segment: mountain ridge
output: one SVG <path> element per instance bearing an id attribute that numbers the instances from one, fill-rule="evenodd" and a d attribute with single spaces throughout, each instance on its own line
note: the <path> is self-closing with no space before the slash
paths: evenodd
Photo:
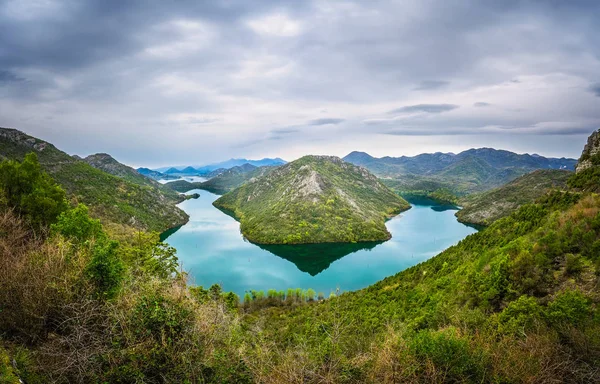
<path id="1" fill-rule="evenodd" d="M 0 159 L 12 159 L 21 161 L 28 152 L 36 152 L 41 166 L 59 184 L 65 189 L 73 202 L 82 202 L 89 206 L 92 215 L 105 221 L 138 229 L 162 232 L 169 228 L 184 224 L 188 219 L 188 215 L 174 205 L 182 200 L 178 195 L 154 185 L 152 180 L 139 184 L 111 174 L 92 166 L 85 161 L 75 158 L 60 150 L 50 143 L 12 128 L 0 128 Z"/>
<path id="2" fill-rule="evenodd" d="M 395 215 L 410 207 L 408 203 L 390 190 L 364 168 L 353 165 L 333 156 L 315 156 L 309 155 L 274 169 L 264 176 L 257 178 L 222 196 L 212 204 L 218 208 L 231 213 L 240 223 L 240 228 L 245 237 L 250 241 L 261 244 L 291 244 L 337 242 L 355 242 L 388 240 L 391 236 L 385 226 L 385 219 Z"/>

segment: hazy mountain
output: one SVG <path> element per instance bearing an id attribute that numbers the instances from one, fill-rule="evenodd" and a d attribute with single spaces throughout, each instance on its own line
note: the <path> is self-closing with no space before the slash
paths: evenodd
<path id="1" fill-rule="evenodd" d="M 277 167 L 267 166 L 257 167 L 250 164 L 244 164 L 242 165 L 233 167 L 229 169 L 221 169 L 211 172 L 212 175 L 219 170 L 218 174 L 206 181 L 202 182 L 189 182 L 185 180 L 179 180 L 167 183 L 166 186 L 178 192 L 186 192 L 193 189 L 202 189 L 219 194 L 224 194 L 242 185 L 252 179 L 266 174 Z"/>
<path id="2" fill-rule="evenodd" d="M 148 168 L 142 168 L 137 168 L 137 172 L 141 174 L 154 180 L 161 180 L 176 179 L 179 177 L 171 175 L 152 170 Z"/>
<path id="3" fill-rule="evenodd" d="M 218 169 L 228 169 L 237 166 L 248 164 L 258 167 L 265 166 L 275 166 L 285 164 L 285 160 L 278 158 L 264 158 L 260 160 L 250 160 L 242 158 L 240 159 L 230 159 L 226 161 L 206 165 L 184 166 L 170 167 L 156 168 L 155 170 L 160 172 L 173 174 L 189 172 L 196 174 L 205 176 Z"/>

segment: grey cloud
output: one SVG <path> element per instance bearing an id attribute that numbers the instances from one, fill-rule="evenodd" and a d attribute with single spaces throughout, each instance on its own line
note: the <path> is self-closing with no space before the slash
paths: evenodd
<path id="1" fill-rule="evenodd" d="M 322 118 L 318 119 L 312 120 L 308 122 L 308 125 L 316 126 L 327 125 L 331 124 L 332 125 L 336 125 L 341 123 L 345 121 L 345 119 L 337 118 Z"/>
<path id="2" fill-rule="evenodd" d="M 419 104 L 415 105 L 405 106 L 388 112 L 389 114 L 408 113 L 421 112 L 435 114 L 451 111 L 460 107 L 458 105 L 450 104 Z"/>
<path id="3" fill-rule="evenodd" d="M 534 126 L 504 126 L 494 127 L 483 126 L 475 128 L 469 128 L 453 127 L 443 130 L 412 128 L 414 127 L 399 128 L 387 130 L 381 133 L 388 135 L 401 136 L 438 136 L 442 135 L 451 136 L 478 135 L 484 135 L 499 134 L 509 132 L 512 134 L 525 135 L 550 136 L 558 135 L 559 136 L 576 136 L 586 134 L 588 135 L 595 130 L 590 127 L 581 127 L 569 128 L 569 127 L 549 129 L 545 129 Z"/>
<path id="4" fill-rule="evenodd" d="M 589 92 L 600 96 L 599 84 L 584 90 L 581 85 L 599 81 L 600 67 L 591 58 L 600 58 L 600 26 L 592 16 L 600 13 L 599 1 L 479 1 L 475 0 L 396 2 L 390 0 L 330 2 L 279 0 L 176 1 L 58 0 L 41 2 L 51 8 L 43 14 L 24 9 L 20 18 L 11 6 L 27 7 L 34 2 L 0 0 L 0 123 L 31 131 L 73 152 L 85 143 L 88 152 L 111 152 L 119 158 L 154 159 L 147 153 L 195 158 L 215 152 L 222 157 L 227 147 L 231 156 L 241 155 L 244 140 L 257 140 L 254 149 L 264 143 L 265 152 L 277 146 L 267 144 L 282 137 L 298 140 L 299 147 L 313 142 L 290 131 L 343 122 L 341 118 L 317 119 L 289 129 L 290 120 L 302 122 L 319 114 L 348 117 L 339 128 L 350 135 L 388 128 L 441 135 L 450 132 L 478 133 L 483 126 L 526 127 L 545 119 L 575 122 L 573 128 L 554 128 L 554 132 L 582 132 L 582 127 L 600 119 L 600 112 Z M 558 73 L 570 76 L 564 83 L 548 81 L 543 86 L 574 90 L 560 94 L 545 104 L 526 100 L 516 105 L 510 98 L 518 99 L 529 78 Z M 185 33 L 162 28 L 173 20 L 201 24 L 208 29 L 177 57 L 148 56 L 148 50 L 161 46 L 172 48 L 185 41 Z M 271 15 L 286 17 L 299 28 L 298 35 L 283 38 L 253 33 L 246 22 Z M 486 98 L 505 108 L 480 108 L 477 117 L 459 116 L 468 109 L 448 112 Z M 186 115 L 209 116 L 187 120 L 189 127 L 177 127 L 179 133 L 160 141 L 139 133 L 147 131 L 158 137 L 169 132 L 171 121 L 184 121 Z M 415 115 L 406 121 L 385 113 L 378 119 L 371 112 L 388 110 L 391 101 L 402 107 L 391 113 Z M 137 151 L 114 142 L 126 143 L 129 137 L 142 137 L 137 143 L 144 148 Z M 328 129 L 313 129 L 334 142 L 337 138 Z M 211 122 L 227 121 L 227 128 L 211 130 Z M 536 128 L 541 136 L 553 130 Z M 439 99 L 458 104 L 435 104 Z M 55 117 L 49 129 L 46 116 Z M 223 141 L 218 151 L 213 139 Z M 511 133 L 510 129 L 494 128 L 499 132 Z M 273 28 L 288 28 L 275 22 Z M 502 94 L 488 94 L 500 88 Z"/>
<path id="5" fill-rule="evenodd" d="M 0 84 L 5 83 L 13 83 L 26 81 L 26 79 L 22 78 L 11 72 L 6 70 L 0 70 Z"/>
<path id="6" fill-rule="evenodd" d="M 492 104 L 485 102 L 476 102 L 472 105 L 475 107 L 487 107 L 492 105 Z"/>
<path id="7" fill-rule="evenodd" d="M 432 90 L 441 88 L 446 86 L 450 83 L 448 81 L 432 80 L 425 80 L 427 81 L 423 81 L 415 88 L 412 89 L 415 90 Z"/>
<path id="8" fill-rule="evenodd" d="M 591 85 L 590 88 L 589 88 L 592 93 L 599 97 L 600 97 L 600 83 L 598 83 Z"/>
<path id="9" fill-rule="evenodd" d="M 271 133 L 283 135 L 295 133 L 300 131 L 299 129 L 289 127 L 291 128 L 287 128 L 275 129 L 270 131 Z"/>

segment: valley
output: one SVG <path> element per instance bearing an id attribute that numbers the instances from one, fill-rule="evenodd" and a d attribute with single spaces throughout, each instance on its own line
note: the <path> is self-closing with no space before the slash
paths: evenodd
<path id="1" fill-rule="evenodd" d="M 196 168 L 136 171 L 103 152 L 82 158 L 66 154 L 50 144 L 15 130 L 0 129 L 0 339 L 0 376 L 32 383 L 57 382 L 262 382 L 265 376 L 279 382 L 318 382 L 329 374 L 334 382 L 553 382 L 569 376 L 576 382 L 597 382 L 600 356 L 599 330 L 600 222 L 598 133 L 592 135 L 579 161 L 516 154 L 487 148 L 466 151 L 469 155 L 425 154 L 410 158 L 371 158 L 354 152 L 349 160 L 366 163 L 363 168 L 333 156 L 305 156 L 282 165 L 237 164 L 199 175 Z"/>
<path id="2" fill-rule="evenodd" d="M 234 292 L 242 298 L 246 291 L 274 289 L 280 291 L 290 288 L 311 288 L 327 297 L 338 289 L 344 292 L 362 289 L 392 274 L 424 261 L 476 231 L 458 222 L 454 216 L 455 210 L 426 199 L 410 200 L 412 208 L 389 220 L 385 224 L 392 236 L 390 240 L 383 242 L 359 243 L 339 243 L 284 245 L 256 245 L 247 241 L 240 235 L 239 224 L 234 218 L 224 214 L 211 204 L 220 196 L 201 190 L 193 190 L 188 193 L 200 193 L 199 199 L 183 202 L 177 206 L 190 215 L 190 221 L 163 240 L 176 249 L 180 264 L 189 274 L 190 282 L 207 287 L 216 284 L 221 284 L 224 290 Z"/>

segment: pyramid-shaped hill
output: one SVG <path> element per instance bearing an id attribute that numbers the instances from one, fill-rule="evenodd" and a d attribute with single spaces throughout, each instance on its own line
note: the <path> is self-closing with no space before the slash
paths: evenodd
<path id="1" fill-rule="evenodd" d="M 345 162 L 338 157 L 326 156 L 306 156 L 280 167 L 268 174 L 250 181 L 238 188 L 224 195 L 214 202 L 215 206 L 233 215 L 240 222 L 242 234 L 252 242 L 263 244 L 298 244 L 307 243 L 380 241 L 390 239 L 391 235 L 385 226 L 385 220 L 411 207 L 406 201 L 389 189 L 364 168 Z"/>

